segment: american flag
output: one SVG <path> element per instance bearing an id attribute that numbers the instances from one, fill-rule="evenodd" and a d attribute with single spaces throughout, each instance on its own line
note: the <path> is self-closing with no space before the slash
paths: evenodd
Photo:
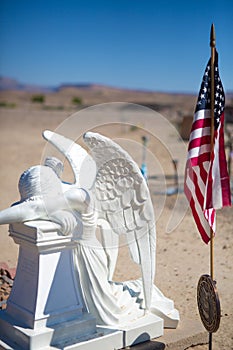
<path id="1" fill-rule="evenodd" d="M 230 187 L 224 145 L 224 117 L 225 95 L 219 74 L 218 63 L 218 54 L 215 50 L 214 77 L 214 128 L 213 147 L 211 153 L 211 108 L 210 104 L 211 88 L 211 67 L 210 69 L 211 59 L 208 63 L 203 78 L 196 107 L 189 141 L 188 152 L 185 175 L 184 191 L 189 201 L 193 216 L 198 229 L 204 242 L 208 243 L 210 239 L 210 230 L 216 231 L 216 210 L 231 204 Z"/>

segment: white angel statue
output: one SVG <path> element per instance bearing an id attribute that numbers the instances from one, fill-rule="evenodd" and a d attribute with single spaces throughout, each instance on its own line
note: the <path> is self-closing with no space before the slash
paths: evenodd
<path id="1" fill-rule="evenodd" d="M 97 324 L 110 326 L 123 325 L 140 318 L 147 312 L 151 312 L 163 318 L 165 327 L 176 328 L 179 318 L 179 313 L 174 307 L 173 301 L 165 297 L 154 284 L 155 270 L 156 236 L 154 213 L 149 191 L 145 180 L 139 168 L 127 152 L 110 139 L 97 133 L 87 132 L 83 137 L 85 143 L 91 151 L 91 158 L 86 150 L 68 138 L 50 131 L 44 131 L 43 136 L 65 156 L 69 162 L 74 173 L 75 181 L 72 185 L 62 181 L 60 177 L 64 165 L 57 159 L 52 157 L 45 160 L 44 165 L 33 166 L 22 174 L 19 183 L 20 200 L 11 207 L 0 212 L 0 224 L 7 224 L 41 219 L 53 221 L 61 225 L 62 234 L 68 234 L 72 232 L 73 238 L 78 243 L 74 252 L 74 264 L 79 276 L 83 295 L 87 308 L 96 318 Z M 117 259 L 119 234 L 125 234 L 132 259 L 141 266 L 141 280 L 117 283 L 112 281 Z M 80 173 L 85 161 L 95 163 L 96 171 L 93 185 L 89 188 L 80 188 Z M 99 226 L 102 240 L 98 240 L 95 234 Z"/>

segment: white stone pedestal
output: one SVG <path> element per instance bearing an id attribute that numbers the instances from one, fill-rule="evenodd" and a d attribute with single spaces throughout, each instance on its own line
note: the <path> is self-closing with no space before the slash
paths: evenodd
<path id="1" fill-rule="evenodd" d="M 10 234 L 16 243 L 20 245 L 18 263 L 15 280 L 13 286 L 7 305 L 7 313 L 17 319 L 22 320 L 22 324 L 30 328 L 34 329 L 55 324 L 59 322 L 71 320 L 81 316 L 86 311 L 82 299 L 79 286 L 77 284 L 77 276 L 74 275 L 73 260 L 72 254 L 75 244 L 72 240 L 72 236 L 64 236 L 59 233 L 59 226 L 51 222 L 40 221 L 21 224 L 15 224 L 10 226 Z"/>
<path id="2" fill-rule="evenodd" d="M 16 243 L 20 245 L 17 270 L 11 293 L 5 310 L 0 311 L 0 349 L 37 350 L 61 349 L 66 350 L 115 350 L 161 336 L 163 332 L 163 320 L 155 315 L 149 314 L 123 327 L 97 327 L 95 319 L 87 310 L 84 303 L 77 273 L 74 269 L 73 258 L 73 250 L 76 244 L 72 239 L 72 235 L 66 236 L 61 235 L 59 231 L 60 226 L 46 220 L 23 223 L 10 224 L 10 234 Z"/>
<path id="3" fill-rule="evenodd" d="M 95 318 L 87 312 L 82 299 L 80 286 L 78 284 L 78 276 L 75 276 L 73 260 L 73 249 L 76 243 L 72 241 L 72 236 L 64 236 L 59 233 L 59 225 L 50 222 L 42 221 L 35 222 L 21 223 L 10 225 L 10 234 L 16 243 L 20 245 L 18 263 L 16 275 L 11 293 L 7 303 L 7 308 L 0 313 L 0 339 L 11 346 L 15 349 L 43 349 L 50 345 L 62 344 L 72 340 L 73 342 L 80 337 L 86 335 L 92 335 L 96 333 L 96 325 Z"/>

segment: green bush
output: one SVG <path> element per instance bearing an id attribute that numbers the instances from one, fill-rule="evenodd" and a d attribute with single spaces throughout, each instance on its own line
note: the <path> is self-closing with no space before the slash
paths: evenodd
<path id="1" fill-rule="evenodd" d="M 37 95 L 33 95 L 31 98 L 31 102 L 36 103 L 41 103 L 41 104 L 45 102 L 45 96 L 42 94 L 35 94 Z"/>
<path id="2" fill-rule="evenodd" d="M 73 97 L 72 100 L 72 104 L 77 105 L 81 105 L 82 103 L 82 99 L 79 97 Z"/>
<path id="3" fill-rule="evenodd" d="M 0 108 L 15 108 L 16 106 L 16 104 L 14 103 L 12 103 L 4 101 L 0 101 Z"/>

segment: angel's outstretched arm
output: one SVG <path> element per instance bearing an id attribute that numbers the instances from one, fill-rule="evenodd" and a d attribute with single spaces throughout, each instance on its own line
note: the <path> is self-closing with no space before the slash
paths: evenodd
<path id="1" fill-rule="evenodd" d="M 41 218 L 42 215 L 45 215 L 45 211 L 44 211 L 42 203 L 41 204 L 38 200 L 37 203 L 31 201 L 27 201 L 27 202 L 18 203 L 11 207 L 3 210 L 0 213 L 0 224 L 9 224 L 17 222 L 22 222 L 31 220 L 35 220 Z"/>

